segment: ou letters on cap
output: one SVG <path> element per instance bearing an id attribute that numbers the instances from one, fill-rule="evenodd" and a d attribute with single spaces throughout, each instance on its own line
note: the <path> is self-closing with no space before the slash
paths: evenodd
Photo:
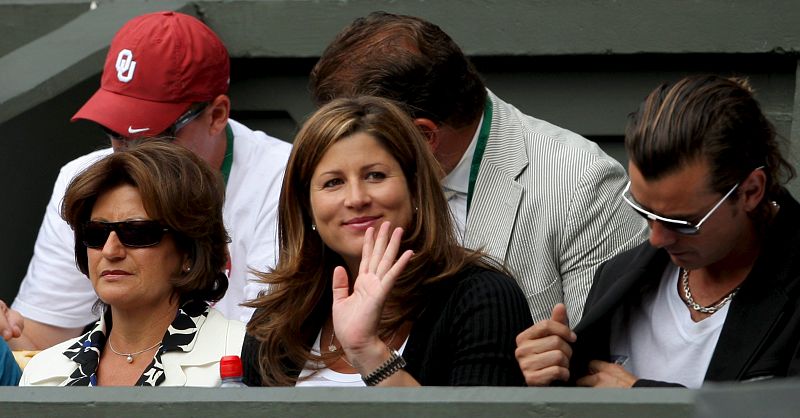
<path id="1" fill-rule="evenodd" d="M 226 48 L 210 28 L 194 17 L 176 12 L 166 11 L 142 15 L 127 22 L 117 33 L 112 41 L 105 63 L 99 89 L 72 118 L 90 120 L 124 136 L 132 138 L 156 135 L 164 131 L 194 103 L 210 101 L 220 94 L 226 94 L 229 86 L 230 63 Z"/>

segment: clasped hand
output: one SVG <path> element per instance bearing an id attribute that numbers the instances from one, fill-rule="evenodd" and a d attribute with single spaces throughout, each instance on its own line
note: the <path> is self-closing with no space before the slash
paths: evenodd
<path id="1" fill-rule="evenodd" d="M 577 336 L 569 327 L 565 305 L 560 303 L 553 308 L 550 319 L 540 321 L 518 335 L 516 340 L 517 344 L 515 354 L 528 386 L 547 386 L 556 381 L 568 381 L 570 377 L 570 361 L 572 354 L 571 344 L 576 342 Z M 589 363 L 589 374 L 576 380 L 577 386 L 594 387 L 630 387 L 636 382 L 637 378 L 628 372 L 620 365 L 598 360 L 594 360 Z"/>

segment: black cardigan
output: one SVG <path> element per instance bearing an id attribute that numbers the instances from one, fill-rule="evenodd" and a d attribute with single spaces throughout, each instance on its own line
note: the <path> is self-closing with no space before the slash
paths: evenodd
<path id="1" fill-rule="evenodd" d="M 516 335 L 533 324 L 525 297 L 513 279 L 501 273 L 477 267 L 469 267 L 455 277 L 431 287 L 428 299 L 429 303 L 414 322 L 403 356 L 407 362 L 405 369 L 422 385 L 450 386 L 524 386 L 524 379 L 514 355 Z M 244 382 L 250 386 L 261 386 L 258 363 L 258 341 L 248 333 L 245 338 L 242 354 L 244 366 Z M 310 348 L 329 312 L 326 315 L 313 315 L 315 324 L 310 328 L 316 330 L 305 337 Z M 295 368 L 292 372 L 296 376 L 300 371 Z"/>

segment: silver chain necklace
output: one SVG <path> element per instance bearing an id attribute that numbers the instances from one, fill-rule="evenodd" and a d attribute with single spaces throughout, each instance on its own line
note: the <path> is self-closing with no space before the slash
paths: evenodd
<path id="1" fill-rule="evenodd" d="M 115 350 L 109 338 L 108 341 L 108 345 L 112 352 L 117 355 L 126 357 L 127 363 L 132 363 L 134 359 L 134 356 L 138 355 L 153 349 L 161 345 L 161 340 L 154 345 L 145 349 L 136 352 L 128 353 L 122 353 Z"/>
<path id="2" fill-rule="evenodd" d="M 695 302 L 692 296 L 689 286 L 689 273 L 687 270 L 683 270 L 682 277 L 682 286 L 685 299 L 684 301 L 686 305 L 694 310 L 702 313 L 711 314 L 715 313 L 727 304 L 736 294 L 739 290 L 739 286 L 734 289 L 718 302 L 710 306 L 702 306 Z"/>

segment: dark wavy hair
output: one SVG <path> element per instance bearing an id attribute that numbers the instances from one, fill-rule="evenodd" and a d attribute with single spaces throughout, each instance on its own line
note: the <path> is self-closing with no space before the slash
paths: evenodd
<path id="1" fill-rule="evenodd" d="M 192 267 L 188 273 L 183 271 L 170 277 L 176 295 L 183 301 L 196 300 L 211 302 L 221 299 L 227 290 L 228 281 L 224 271 L 228 258 L 227 245 L 229 238 L 223 223 L 224 184 L 219 173 L 213 170 L 201 159 L 184 147 L 160 139 L 149 139 L 137 143 L 122 151 L 116 152 L 97 162 L 75 177 L 68 186 L 62 205 L 62 216 L 74 231 L 76 264 L 82 273 L 89 275 L 87 249 L 83 243 L 82 225 L 90 219 L 94 204 L 101 195 L 120 185 L 130 185 L 137 188 L 147 214 L 167 227 L 172 235 L 178 251 L 188 256 Z"/>
<path id="2" fill-rule="evenodd" d="M 319 162 L 333 144 L 356 133 L 365 133 L 375 138 L 398 163 L 404 173 L 415 210 L 410 225 L 406 228 L 401 248 L 413 250 L 415 254 L 395 284 L 387 300 L 379 328 L 381 334 L 387 334 L 405 321 L 414 319 L 429 302 L 430 287 L 453 277 L 467 265 L 477 263 L 484 265 L 481 253 L 464 249 L 459 244 L 455 235 L 447 203 L 440 185 L 441 169 L 431 153 L 421 133 L 401 109 L 386 99 L 371 97 L 338 99 L 324 106 L 309 118 L 296 137 L 285 173 L 279 204 L 279 261 L 274 270 L 260 275 L 263 281 L 270 285 L 270 291 L 247 305 L 258 308 L 248 325 L 248 332 L 260 342 L 259 352 L 262 381 L 267 386 L 294 384 L 296 378 L 291 376 L 291 370 L 301 370 L 307 360 L 321 360 L 320 356 L 311 355 L 308 337 L 318 332 L 321 321 L 330 316 L 332 303 L 331 279 L 334 268 L 339 265 L 346 266 L 342 258 L 325 244 L 317 233 L 311 229 L 310 185 L 313 173 Z"/>
<path id="3" fill-rule="evenodd" d="M 636 112 L 630 115 L 625 134 L 625 146 L 630 158 L 645 178 L 654 180 L 678 171 L 687 164 L 700 160 L 708 162 L 711 176 L 710 184 L 714 191 L 723 194 L 757 168 L 762 166 L 767 178 L 765 196 L 752 215 L 757 224 L 763 223 L 769 214 L 769 202 L 780 194 L 785 183 L 795 175 L 795 170 L 782 155 L 781 146 L 773 126 L 763 113 L 748 82 L 739 78 L 727 78 L 715 75 L 693 75 L 669 84 L 662 84 L 650 93 Z M 730 198 L 738 198 L 738 193 Z"/>
<path id="4" fill-rule="evenodd" d="M 455 128 L 466 126 L 478 118 L 483 110 L 487 93 L 480 75 L 455 42 L 436 25 L 417 17 L 377 12 L 354 21 L 341 31 L 325 50 L 311 72 L 309 86 L 315 103 L 320 106 L 336 98 L 369 95 L 395 100 L 413 118 L 427 118 L 438 124 L 445 123 Z"/>

